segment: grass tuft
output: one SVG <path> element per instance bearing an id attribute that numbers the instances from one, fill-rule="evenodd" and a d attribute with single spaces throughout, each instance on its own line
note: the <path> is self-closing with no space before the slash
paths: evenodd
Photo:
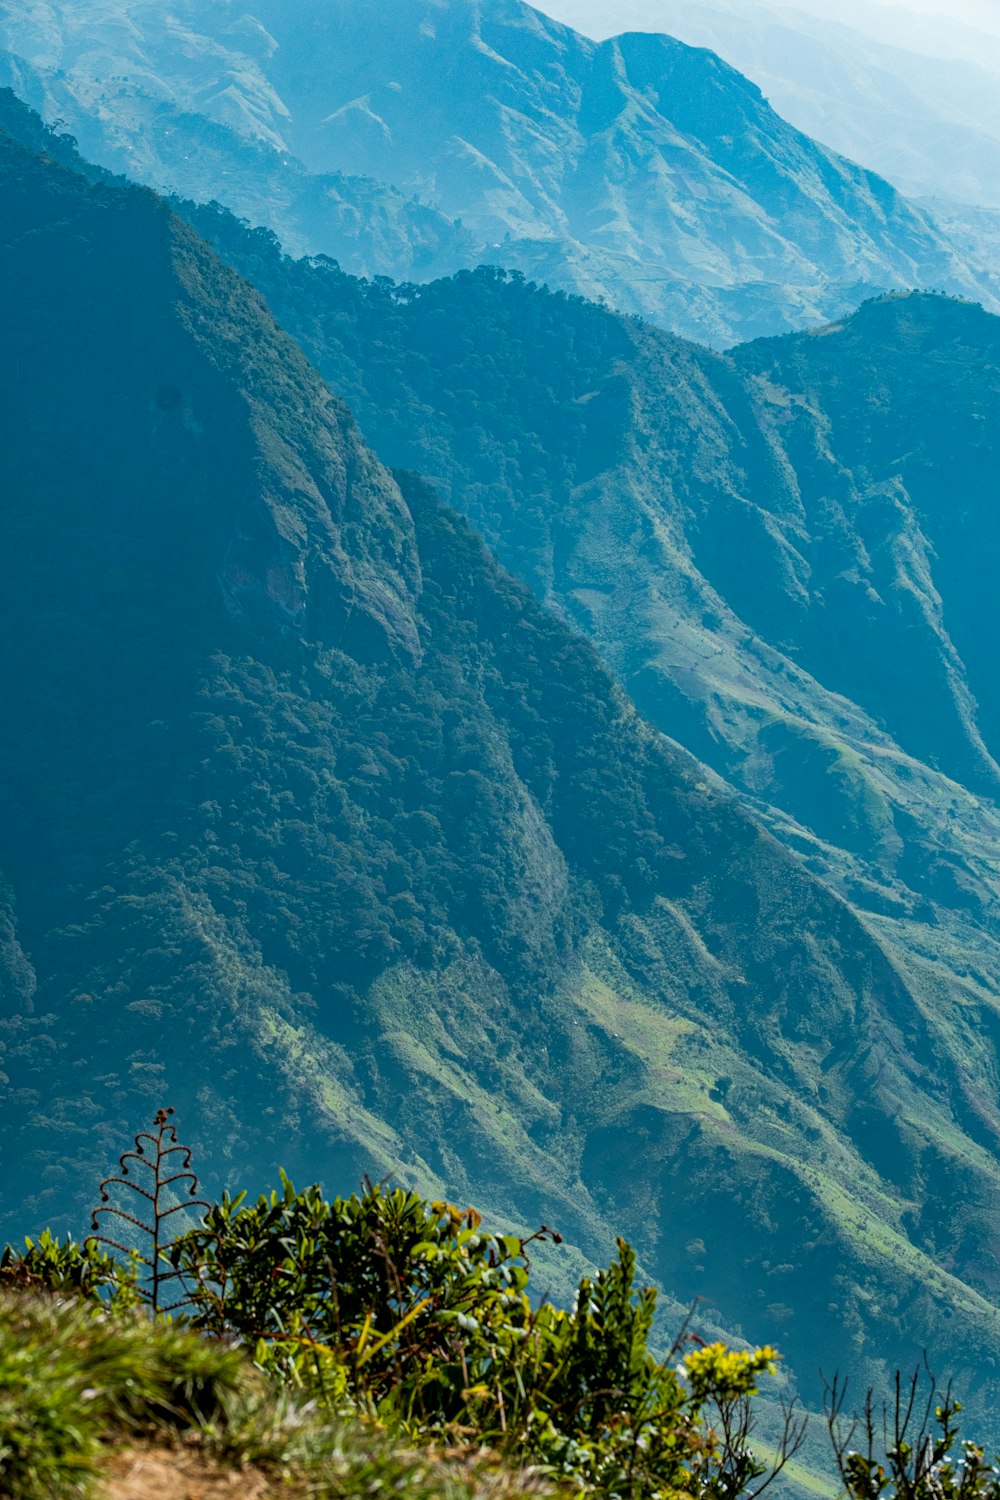
<path id="1" fill-rule="evenodd" d="M 167 1322 L 155 1324 L 138 1315 L 110 1314 L 98 1305 L 43 1296 L 9 1295 L 0 1298 L 0 1493 L 14 1500 L 42 1500 L 84 1494 L 97 1469 L 102 1440 L 112 1436 L 139 1436 L 203 1426 L 221 1411 L 245 1378 L 245 1361 L 235 1349 L 221 1342 L 198 1338 Z"/>
<path id="2" fill-rule="evenodd" d="M 374 1424 L 353 1416 L 327 1420 L 311 1402 L 302 1402 L 264 1377 L 238 1349 L 170 1322 L 59 1297 L 10 1293 L 0 1296 L 0 1495 L 5 1500 L 84 1500 L 97 1492 L 113 1455 L 141 1441 L 162 1450 L 183 1446 L 187 1461 L 195 1449 L 230 1471 L 254 1467 L 296 1497 L 345 1500 L 387 1494 L 403 1500 L 513 1500 L 543 1493 L 548 1487 L 477 1449 L 412 1451 Z"/>

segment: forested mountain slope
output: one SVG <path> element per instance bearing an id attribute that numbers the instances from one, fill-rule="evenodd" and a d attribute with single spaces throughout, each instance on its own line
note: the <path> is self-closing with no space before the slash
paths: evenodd
<path id="1" fill-rule="evenodd" d="M 988 1103 L 973 1120 L 965 1103 L 970 1067 L 949 1054 L 911 981 L 850 909 L 754 823 L 693 759 L 643 725 L 585 643 L 494 564 L 476 537 L 415 478 L 396 485 L 254 294 L 148 192 L 86 182 L 3 137 L 0 300 L 9 352 L 0 376 L 8 436 L 0 457 L 4 557 L 0 865 L 4 872 L 2 1174 L 6 1234 L 80 1214 L 96 1176 L 135 1121 L 166 1096 L 182 1111 L 212 1183 L 257 1181 L 278 1163 L 340 1182 L 363 1167 L 474 1198 L 520 1222 L 555 1221 L 587 1255 L 603 1251 L 614 1229 L 634 1235 L 648 1269 L 681 1298 L 698 1293 L 750 1336 L 773 1331 L 813 1391 L 818 1363 L 868 1376 L 927 1345 L 981 1407 L 990 1404 L 999 1318 L 991 1238 L 999 1180 Z M 607 393 L 576 392 L 544 439 L 579 491 L 600 484 L 606 456 L 587 421 L 628 394 L 618 375 Z M 480 276 L 455 286 L 573 318 L 578 362 L 616 356 L 622 325 L 596 311 Z M 468 500 L 501 497 L 484 451 Z M 546 523 L 542 446 L 523 472 Z M 364 346 L 369 333 L 337 307 L 315 306 Z M 467 363 L 465 408 L 487 419 Z M 514 376 L 511 347 L 493 355 Z"/>
<path id="2" fill-rule="evenodd" d="M 366 431 L 386 458 L 422 469 L 488 534 L 506 562 L 595 639 L 646 714 L 735 783 L 806 866 L 849 901 L 906 974 L 914 1004 L 936 1041 L 930 1076 L 947 1091 L 954 1121 L 927 1141 L 922 1101 L 895 1097 L 893 1133 L 867 1136 L 881 1170 L 905 1187 L 907 1223 L 916 1240 L 987 1287 L 996 1279 L 995 1208 L 970 1201 L 965 1165 L 993 1158 L 997 1147 L 998 941 L 995 683 L 989 666 L 996 630 L 989 603 L 997 537 L 994 496 L 998 323 L 975 307 L 924 296 L 872 303 L 840 329 L 746 347 L 726 359 L 498 275 L 482 273 L 418 290 L 364 287 L 326 266 L 293 265 L 225 216 L 207 213 L 197 221 L 259 285 L 359 413 Z M 851 1085 L 858 1120 L 886 1093 L 878 1044 Z M 825 1095 L 824 1065 L 817 1057 L 808 1087 Z"/>
<path id="3" fill-rule="evenodd" d="M 254 282 L 348 400 L 381 454 L 432 476 L 500 548 L 508 564 L 603 642 L 634 635 L 635 609 L 662 595 L 663 617 L 648 628 L 665 630 L 698 695 L 695 631 L 718 644 L 703 650 L 715 678 L 737 669 L 724 657 L 735 650 L 788 693 L 819 694 L 814 712 L 881 726 L 907 755 L 992 798 L 998 793 L 998 724 L 989 597 L 995 530 L 991 473 L 997 399 L 995 347 L 1000 323 L 976 306 L 924 295 L 886 297 L 819 333 L 746 345 L 724 357 L 498 272 L 484 270 L 424 287 L 371 286 L 322 263 L 291 262 L 266 235 L 249 233 L 226 214 L 184 205 L 185 212 Z M 650 661 L 645 634 L 617 666 L 637 694 L 663 685 L 666 639 Z M 726 739 L 723 725 L 696 727 L 688 694 L 674 705 L 706 756 Z M 671 608 L 690 616 L 679 636 Z"/>
<path id="4" fill-rule="evenodd" d="M 663 36 L 632 34 L 597 44 L 513 0 L 260 0 L 238 19 L 224 0 L 186 0 L 166 10 L 158 4 L 59 0 L 42 8 L 6 0 L 0 6 L 1 76 L 48 117 L 67 122 L 90 155 L 117 170 L 201 201 L 217 200 L 278 232 L 289 249 L 334 254 L 351 270 L 421 278 L 481 261 L 514 267 L 715 343 L 807 325 L 851 310 L 869 290 L 920 285 L 993 296 L 991 283 L 962 260 L 939 229 L 884 181 L 805 137 L 774 113 L 755 86 L 712 54 Z"/>

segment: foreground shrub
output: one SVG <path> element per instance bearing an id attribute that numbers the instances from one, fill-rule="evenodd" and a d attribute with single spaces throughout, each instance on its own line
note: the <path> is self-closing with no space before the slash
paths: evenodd
<path id="1" fill-rule="evenodd" d="M 363 1193 L 328 1201 L 316 1185 L 299 1193 L 282 1173 L 282 1189 L 252 1203 L 227 1194 L 214 1206 L 199 1199 L 188 1148 L 178 1143 L 169 1110 L 158 1111 L 153 1133 L 141 1131 L 101 1189 L 91 1237 L 81 1245 L 44 1234 L 0 1255 L 0 1495 L 18 1500 L 61 1500 L 84 1490 L 102 1440 L 130 1434 L 184 1432 L 233 1460 L 258 1462 L 318 1496 L 358 1497 L 384 1491 L 418 1500 L 522 1495 L 546 1479 L 563 1491 L 610 1500 L 755 1500 L 801 1447 L 806 1425 L 789 1406 L 771 1467 L 759 1462 L 750 1444 L 757 1380 L 776 1366 L 773 1349 L 734 1350 L 687 1336 L 661 1361 L 649 1349 L 656 1303 L 655 1291 L 636 1286 L 636 1253 L 622 1240 L 609 1267 L 581 1281 L 571 1310 L 530 1300 L 528 1246 L 537 1239 L 561 1239 L 545 1227 L 529 1238 L 487 1233 L 477 1212 L 366 1183 Z M 844 1385 L 833 1385 L 827 1415 L 834 1456 L 848 1500 L 1000 1500 L 1000 1472 L 974 1443 L 958 1441 L 959 1404 L 930 1385 L 921 1417 L 918 1378 L 877 1419 L 871 1391 L 861 1420 L 844 1421 Z M 206 1210 L 200 1226 L 181 1234 L 170 1227 L 195 1206 Z M 102 1215 L 131 1237 L 128 1244 L 106 1235 Z M 419 1455 L 399 1445 L 399 1435 L 422 1441 Z"/>
<path id="2" fill-rule="evenodd" d="M 545 1489 L 607 1500 L 754 1500 L 798 1449 L 804 1427 L 789 1410 L 776 1459 L 768 1469 L 753 1455 L 751 1399 L 761 1375 L 774 1369 L 774 1350 L 738 1351 L 689 1339 L 661 1361 L 649 1350 L 656 1293 L 637 1286 L 635 1252 L 621 1240 L 611 1265 L 581 1282 L 572 1309 L 532 1304 L 529 1293 L 531 1239 L 486 1232 L 477 1213 L 369 1184 L 362 1193 L 327 1201 L 317 1186 L 300 1193 L 284 1178 L 281 1190 L 251 1203 L 227 1196 L 206 1212 L 202 1225 L 159 1250 L 165 1273 L 188 1290 L 180 1320 L 155 1314 L 148 1291 L 149 1265 L 133 1254 L 122 1266 L 93 1242 L 56 1241 L 48 1233 L 0 1256 L 0 1494 L 19 1500 L 65 1500 L 84 1491 L 107 1438 L 180 1435 L 233 1462 L 253 1464 L 317 1497 L 358 1497 L 383 1491 L 414 1500 L 499 1500 Z M 870 1393 L 861 1419 L 844 1420 L 844 1387 L 834 1386 L 828 1415 L 834 1455 L 848 1500 L 1000 1500 L 1000 1474 L 975 1444 L 959 1441 L 957 1402 L 915 1382 L 878 1416 Z"/>
<path id="3" fill-rule="evenodd" d="M 214 1333 L 233 1332 L 255 1347 L 258 1362 L 336 1405 L 348 1401 L 420 1438 L 474 1438 L 588 1490 L 613 1495 L 735 1497 L 766 1473 L 749 1448 L 747 1406 L 760 1375 L 774 1368 L 774 1350 L 731 1351 L 719 1346 L 691 1350 L 679 1367 L 655 1360 L 648 1347 L 655 1309 L 655 1291 L 635 1288 L 635 1253 L 622 1241 L 609 1268 L 581 1281 L 572 1311 L 529 1301 L 526 1241 L 486 1233 L 476 1212 L 371 1185 L 360 1195 L 328 1202 L 316 1186 L 298 1194 L 285 1178 L 282 1190 L 249 1205 L 227 1196 L 206 1214 L 203 1227 L 176 1243 L 171 1260 L 190 1280 L 196 1325 Z M 796 1427 L 792 1422 L 779 1466 L 794 1447 Z"/>
<path id="4" fill-rule="evenodd" d="M 981 1445 L 960 1439 L 959 1422 L 962 1406 L 954 1399 L 950 1387 L 940 1394 L 934 1379 L 927 1370 L 916 1373 L 908 1383 L 896 1376 L 894 1399 L 877 1408 L 872 1391 L 867 1392 L 863 1415 L 845 1418 L 846 1384 L 836 1380 L 828 1392 L 827 1419 L 834 1455 L 847 1500 L 1000 1500 L 1000 1459 L 990 1464 Z"/>
<path id="5" fill-rule="evenodd" d="M 20 1251 L 6 1245 L 0 1256 L 0 1291 L 33 1291 L 106 1298 L 121 1305 L 132 1305 L 135 1301 L 135 1269 L 130 1263 L 127 1267 L 92 1240 L 80 1244 L 71 1238 L 60 1242 L 46 1228 L 36 1240 L 28 1238 Z"/>

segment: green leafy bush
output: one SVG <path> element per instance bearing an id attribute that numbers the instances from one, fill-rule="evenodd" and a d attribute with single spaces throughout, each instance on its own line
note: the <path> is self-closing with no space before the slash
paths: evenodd
<path id="1" fill-rule="evenodd" d="M 656 1292 L 635 1287 L 635 1253 L 623 1240 L 610 1267 L 581 1281 L 572 1311 L 530 1302 L 526 1241 L 485 1231 L 476 1212 L 369 1184 L 361 1195 L 327 1201 L 317 1186 L 298 1193 L 286 1178 L 282 1190 L 249 1205 L 227 1196 L 207 1214 L 204 1228 L 180 1239 L 172 1258 L 196 1283 L 197 1323 L 212 1332 L 233 1331 L 255 1346 L 259 1363 L 337 1402 L 348 1400 L 417 1437 L 472 1438 L 574 1481 L 578 1489 L 616 1496 L 734 1496 L 765 1472 L 747 1445 L 744 1405 L 761 1373 L 774 1369 L 773 1349 L 739 1352 L 716 1346 L 692 1350 L 676 1368 L 653 1357 L 649 1346 Z"/>
<path id="2" fill-rule="evenodd" d="M 35 1241 L 29 1237 L 21 1251 L 7 1245 L 0 1254 L 0 1290 L 15 1290 L 103 1296 L 120 1305 L 132 1305 L 135 1300 L 136 1275 L 134 1266 L 125 1267 L 90 1238 L 81 1244 L 69 1237 L 65 1240 L 56 1239 L 47 1228 Z"/>

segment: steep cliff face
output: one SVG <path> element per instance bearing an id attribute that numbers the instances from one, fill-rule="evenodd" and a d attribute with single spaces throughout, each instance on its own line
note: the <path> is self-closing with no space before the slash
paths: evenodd
<path id="1" fill-rule="evenodd" d="M 786 623 L 825 678 L 895 727 L 899 740 L 923 759 L 935 757 L 960 780 L 996 791 L 1000 730 L 994 657 L 996 618 L 992 584 L 1000 542 L 995 479 L 1000 323 L 979 308 L 914 296 L 865 307 L 856 317 L 820 337 L 741 350 L 736 362 L 748 374 L 766 434 L 789 456 L 802 502 L 797 520 L 806 544 L 799 555 L 817 581 L 807 590 L 801 617 Z"/>
<path id="2" fill-rule="evenodd" d="M 0 76 L 51 119 L 67 120 L 89 155 L 129 175 L 202 201 L 218 200 L 279 234 L 291 250 L 335 254 L 349 270 L 419 279 L 481 262 L 514 267 L 716 344 L 812 324 L 848 312 L 870 290 L 928 285 L 993 298 L 996 289 L 984 273 L 971 268 L 935 224 L 882 180 L 818 144 L 775 114 L 757 87 L 713 54 L 665 36 L 635 33 L 596 43 L 515 0 L 395 0 L 389 10 L 377 0 L 263 0 L 237 21 L 223 0 L 183 0 L 179 6 L 58 3 L 44 9 L 9 0 L 0 15 Z"/>

